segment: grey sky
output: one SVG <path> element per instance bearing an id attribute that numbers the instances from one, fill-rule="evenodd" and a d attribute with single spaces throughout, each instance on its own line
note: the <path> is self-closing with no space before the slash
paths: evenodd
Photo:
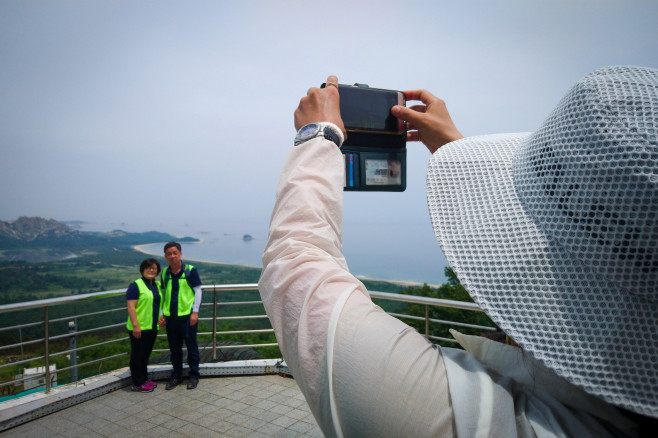
<path id="1" fill-rule="evenodd" d="M 425 88 L 445 99 L 456 123 L 465 135 L 534 130 L 571 84 L 594 68 L 618 63 L 658 67 L 658 1 L 357 1 L 353 2 L 187 1 L 159 2 L 0 1 L 0 220 L 12 220 L 22 215 L 51 217 L 59 220 L 111 218 L 127 220 L 160 214 L 162 223 L 195 214 L 207 219 L 269 218 L 280 168 L 294 136 L 292 113 L 305 91 L 335 73 L 343 83 L 364 82 L 376 87 L 399 89 Z M 424 188 L 425 166 L 430 154 L 419 144 L 408 145 L 408 189 L 404 194 L 346 193 L 345 222 L 374 220 L 428 227 Z M 377 213 L 387 209 L 386 219 Z"/>

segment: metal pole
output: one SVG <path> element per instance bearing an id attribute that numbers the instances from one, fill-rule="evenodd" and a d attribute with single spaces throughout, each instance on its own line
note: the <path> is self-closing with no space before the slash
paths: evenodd
<path id="1" fill-rule="evenodd" d="M 49 307 L 45 305 L 44 310 L 44 340 L 45 348 L 44 352 L 45 362 L 45 371 L 46 389 L 46 393 L 50 393 L 51 384 L 50 380 L 49 345 Z"/>
<path id="2" fill-rule="evenodd" d="M 213 361 L 217 361 L 217 292 L 215 288 L 213 291 L 213 352 L 212 357 L 213 355 Z"/>
<path id="3" fill-rule="evenodd" d="M 19 326 L 19 339 L 21 354 L 21 360 L 24 360 L 24 352 L 22 338 L 22 330 Z"/>
<path id="4" fill-rule="evenodd" d="M 429 340 L 429 305 L 426 304 L 425 307 L 425 335 Z"/>
<path id="5" fill-rule="evenodd" d="M 69 349 L 71 350 L 70 357 L 70 366 L 74 368 L 71 369 L 71 382 L 78 382 L 77 355 L 77 345 L 76 341 L 77 323 L 77 318 L 72 321 L 69 321 L 69 331 L 70 335 L 69 340 Z"/>

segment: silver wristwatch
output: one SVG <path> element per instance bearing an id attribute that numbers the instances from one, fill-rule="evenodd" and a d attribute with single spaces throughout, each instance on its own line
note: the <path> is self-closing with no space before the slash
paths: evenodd
<path id="1" fill-rule="evenodd" d="M 342 133 L 338 127 L 332 123 L 326 122 L 322 122 L 320 123 L 314 123 L 308 124 L 299 129 L 294 141 L 294 145 L 296 146 L 316 137 L 323 137 L 335 143 L 339 147 L 342 145 L 343 139 Z"/>

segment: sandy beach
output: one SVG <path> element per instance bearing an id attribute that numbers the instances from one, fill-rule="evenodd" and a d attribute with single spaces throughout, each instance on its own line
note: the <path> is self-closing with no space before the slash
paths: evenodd
<path id="1" fill-rule="evenodd" d="M 407 287 L 418 286 L 422 287 L 425 283 L 410 281 L 397 280 L 381 279 L 373 278 L 362 276 L 356 276 L 359 280 L 374 281 L 378 281 L 390 283 L 398 285 Z M 430 287 L 439 289 L 440 285 L 431 284 L 427 283 Z"/>

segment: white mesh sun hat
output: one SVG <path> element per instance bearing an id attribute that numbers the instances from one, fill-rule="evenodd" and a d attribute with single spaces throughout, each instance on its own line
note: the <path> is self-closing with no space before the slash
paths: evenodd
<path id="1" fill-rule="evenodd" d="M 482 309 L 526 351 L 575 385 L 611 403 L 643 415 L 658 416 L 658 70 L 635 67 L 607 67 L 587 75 L 572 88 L 536 133 L 483 136 L 458 140 L 439 149 L 430 160 L 427 180 L 429 209 L 436 237 L 459 279 Z"/>

